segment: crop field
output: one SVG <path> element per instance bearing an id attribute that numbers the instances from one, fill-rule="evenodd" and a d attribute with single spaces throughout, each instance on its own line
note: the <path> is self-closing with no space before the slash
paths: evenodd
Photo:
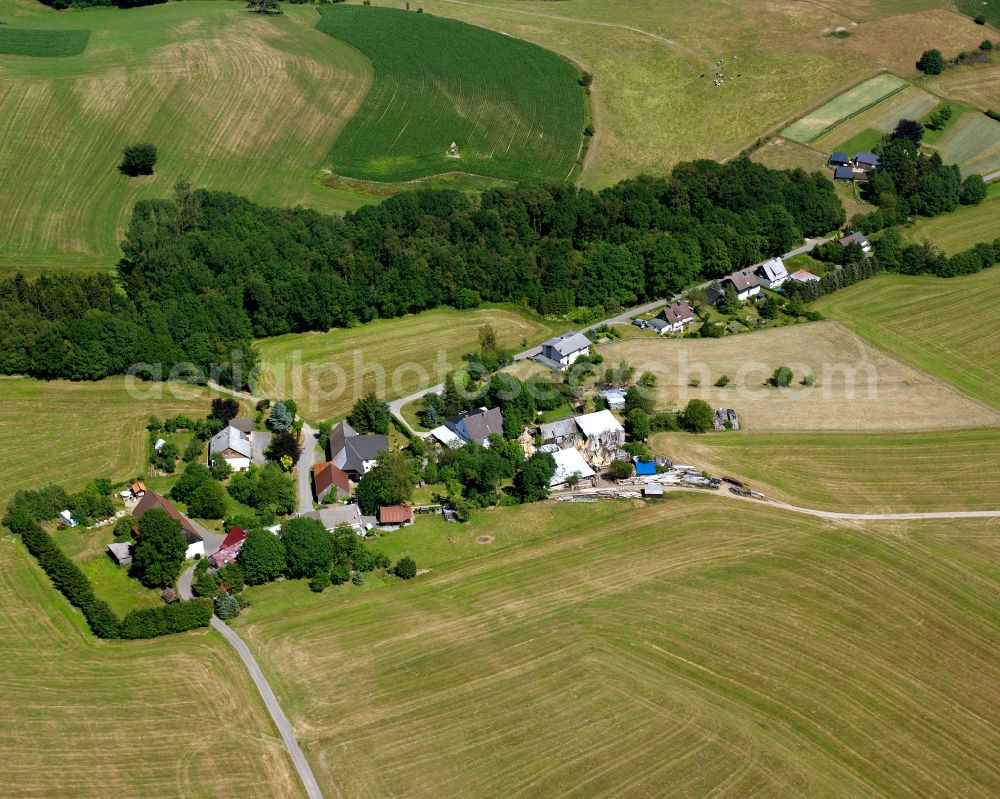
<path id="1" fill-rule="evenodd" d="M 936 106 L 939 102 L 938 98 L 915 86 L 910 85 L 872 107 L 847 119 L 811 142 L 811 146 L 823 152 L 832 152 L 847 145 L 851 139 L 869 130 L 876 130 L 882 133 L 891 132 L 901 118 L 919 119 Z M 858 150 L 849 147 L 852 156 Z"/>
<path id="2" fill-rule="evenodd" d="M 355 49 L 315 30 L 316 9 L 288 4 L 281 16 L 265 18 L 233 4 L 194 0 L 115 12 L 66 13 L 45 11 L 24 19 L 7 17 L 9 23 L 58 31 L 63 26 L 93 25 L 88 48 L 80 55 L 57 59 L 0 56 L 0 272 L 42 268 L 111 269 L 118 255 L 118 245 L 135 200 L 168 196 L 177 177 L 187 176 L 195 185 L 240 193 L 265 204 L 285 205 L 302 204 L 330 211 L 364 204 L 356 194 L 327 189 L 314 181 L 338 132 L 361 101 L 372 77 L 368 63 Z M 116 171 L 123 146 L 145 140 L 157 145 L 159 156 L 154 176 L 131 179 Z M 10 6 L 21 11 L 28 0 Z"/>
<path id="3" fill-rule="evenodd" d="M 976 206 L 961 207 L 956 211 L 933 218 L 921 218 L 914 224 L 902 229 L 904 237 L 913 242 L 918 243 L 929 240 L 951 255 L 968 249 L 981 242 L 990 242 L 1000 238 L 1000 202 L 994 198 Z"/>
<path id="4" fill-rule="evenodd" d="M 882 102 L 893 95 L 903 91 L 909 86 L 905 80 L 889 73 L 882 73 L 850 89 L 802 118 L 782 131 L 781 135 L 785 138 L 804 144 L 811 143 L 846 120 Z"/>
<path id="5" fill-rule="evenodd" d="M 561 57 L 526 42 L 485 29 L 434 16 L 381 8 L 337 6 L 322 8 L 318 29 L 355 47 L 371 61 L 375 77 L 366 99 L 336 140 L 329 155 L 333 173 L 371 180 L 404 180 L 458 170 L 498 177 L 561 180 L 568 178 L 579 152 L 584 122 L 584 97 L 575 68 Z M 450 144 L 457 144 L 457 154 L 449 156 Z"/>
<path id="6" fill-rule="evenodd" d="M 515 311 L 498 308 L 464 311 L 443 308 L 397 319 L 378 320 L 356 328 L 334 330 L 324 333 L 289 334 L 258 341 L 263 366 L 256 393 L 277 398 L 290 396 L 296 400 L 301 414 L 311 421 L 343 418 L 358 398 L 373 391 L 380 397 L 393 399 L 441 382 L 447 373 L 462 365 L 461 357 L 479 348 L 478 329 L 489 322 L 496 329 L 499 343 L 516 351 L 535 345 L 551 334 L 552 328 L 543 320 L 530 318 Z"/>
<path id="7" fill-rule="evenodd" d="M 658 376 L 657 403 L 663 409 L 681 408 L 691 399 L 700 397 L 716 407 L 734 408 L 739 414 L 742 428 L 755 432 L 803 431 L 850 432 L 892 432 L 1000 426 L 1000 414 L 871 344 L 836 322 L 827 321 L 774 328 L 716 339 L 669 339 L 647 338 L 616 342 L 598 348 L 607 363 L 629 362 L 640 374 L 647 369 Z M 768 387 L 764 383 L 778 366 L 791 367 L 795 383 L 785 390 Z M 881 307 L 882 292 L 867 281 L 863 293 L 854 295 L 869 307 Z M 982 331 L 983 320 L 969 315 L 969 327 Z M 807 388 L 798 382 L 808 375 L 815 377 L 816 385 Z M 724 389 L 713 385 L 723 374 L 731 380 Z M 927 341 L 939 344 L 935 335 Z"/>
<path id="8" fill-rule="evenodd" d="M 78 55 L 84 52 L 90 35 L 90 30 L 52 30 L 9 27 L 5 25 L 0 27 L 0 55 L 20 55 L 49 57 Z"/>
<path id="9" fill-rule="evenodd" d="M 140 384 L 140 391 L 163 390 L 162 398 L 134 399 L 128 394 L 125 378 L 109 378 L 99 382 L 42 381 L 17 377 L 2 377 L 0 381 L 0 404 L 4 409 L 0 422 L 0 462 L 3 466 L 3 479 L 0 483 L 0 508 L 4 507 L 15 490 L 51 482 L 64 484 L 69 490 L 76 490 L 98 476 L 122 481 L 144 471 L 148 454 L 146 422 L 150 415 L 164 416 L 182 413 L 203 416 L 208 413 L 211 395 L 205 390 L 190 386 Z"/>
<path id="10" fill-rule="evenodd" d="M 497 525 L 532 532 L 536 540 L 480 554 L 376 590 L 330 591 L 292 613 L 257 602 L 237 623 L 284 702 L 327 796 L 540 796 L 637 797 L 669 793 L 688 796 L 994 796 L 998 787 L 996 726 L 1000 721 L 1000 642 L 997 631 L 996 521 L 837 525 L 756 505 L 704 496 L 676 495 L 642 508 L 620 504 L 522 506 L 476 517 L 482 533 Z"/>
<path id="11" fill-rule="evenodd" d="M 849 326 L 858 333 L 929 374 L 949 382 L 967 394 L 1000 409 L 1000 338 L 992 333 L 1000 322 L 1000 269 L 994 268 L 972 276 L 949 279 L 927 277 L 881 276 L 825 297 L 816 304 L 817 309 Z M 941 408 L 942 421 L 954 420 L 952 412 Z M 941 313 L 941 309 L 961 309 L 960 313 Z M 991 421 L 981 426 L 996 426 Z"/>
<path id="12" fill-rule="evenodd" d="M 934 143 L 933 148 L 939 152 L 945 163 L 956 164 L 960 167 L 963 175 L 976 174 L 987 175 L 1000 169 L 1000 123 L 978 113 L 966 113 Z"/>
<path id="13" fill-rule="evenodd" d="M 235 653 L 213 632 L 202 632 L 137 643 L 99 642 L 83 629 L 82 616 L 59 595 L 18 540 L 0 535 L 0 648 L 4 653 L 4 689 L 0 694 L 0 781 L 5 797 L 70 797 L 97 799 L 110 796 L 174 797 L 181 796 L 303 796 L 297 777 L 259 696 Z M 239 762 L 239 768 L 219 768 L 220 762 Z"/>
<path id="14" fill-rule="evenodd" d="M 1000 509 L 1000 429 L 925 433 L 896 433 L 889 435 L 845 434 L 715 434 L 704 436 L 660 433 L 651 441 L 653 450 L 679 463 L 690 464 L 717 474 L 736 476 L 747 481 L 769 497 L 801 506 L 839 511 L 876 513 Z"/>

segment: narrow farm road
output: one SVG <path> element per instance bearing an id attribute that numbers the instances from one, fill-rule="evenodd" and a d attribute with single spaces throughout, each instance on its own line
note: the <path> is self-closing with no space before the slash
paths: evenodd
<path id="1" fill-rule="evenodd" d="M 988 174 L 983 177 L 984 182 L 989 182 L 1000 178 L 1000 170 L 996 171 Z"/>
<path id="2" fill-rule="evenodd" d="M 249 649 L 237 633 L 217 617 L 213 615 L 210 624 L 234 648 L 246 667 L 265 704 L 278 730 L 301 780 L 309 799 L 323 799 L 323 794 L 313 774 L 310 766 L 296 740 L 292 726 L 280 705 L 274 692 Z M 194 570 L 193 566 L 180 575 L 177 585 L 179 594 L 185 601 L 192 598 L 191 586 Z"/>

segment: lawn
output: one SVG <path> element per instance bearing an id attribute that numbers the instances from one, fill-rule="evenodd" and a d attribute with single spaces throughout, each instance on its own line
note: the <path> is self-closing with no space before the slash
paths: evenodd
<path id="1" fill-rule="evenodd" d="M 304 795 L 280 740 L 246 671 L 233 650 L 214 632 L 205 631 L 134 643 L 97 641 L 85 630 L 82 618 L 54 588 L 16 538 L 0 535 L 0 649 L 4 652 L 5 674 L 0 706 L 0 783 L 4 796 L 100 799 L 110 796 L 174 797 L 185 796 L 299 797 Z M 220 768 L 220 763 L 239 762 L 239 768 Z"/>
<path id="2" fill-rule="evenodd" d="M 848 119 L 881 103 L 888 98 L 906 89 L 909 85 L 905 80 L 889 73 L 882 73 L 857 85 L 803 117 L 782 131 L 781 135 L 785 138 L 804 144 L 811 143 Z"/>
<path id="3" fill-rule="evenodd" d="M 965 428 L 1000 427 L 1000 414 L 873 345 L 834 321 L 826 321 L 785 326 L 713 339 L 636 339 L 603 346 L 598 349 L 608 363 L 629 362 L 639 375 L 648 369 L 658 376 L 657 405 L 664 409 L 681 408 L 691 399 L 702 398 L 715 407 L 734 408 L 739 415 L 742 427 L 753 432 L 891 432 Z M 878 307 L 882 296 L 879 285 L 867 280 L 853 296 L 867 307 Z M 778 366 L 791 367 L 795 384 L 785 390 L 765 386 L 765 382 Z M 972 313 L 960 317 L 980 332 L 982 321 Z M 722 374 L 731 378 L 726 388 L 713 387 Z M 811 374 L 817 383 L 809 388 L 798 381 Z M 939 334 L 923 338 L 930 344 L 939 345 Z M 927 304 L 929 317 L 938 304 Z M 701 382 L 696 388 L 689 384 L 694 378 Z"/>
<path id="4" fill-rule="evenodd" d="M 993 333 L 1000 319 L 1000 267 L 971 276 L 948 279 L 930 277 L 880 276 L 823 298 L 815 306 L 824 314 L 841 321 L 861 335 L 926 372 L 950 383 L 971 396 L 1000 409 L 1000 338 Z M 953 410 L 947 411 L 942 407 L 943 422 L 954 421 Z M 941 309 L 960 309 L 960 313 L 941 315 Z"/>
<path id="5" fill-rule="evenodd" d="M 964 115 L 938 139 L 933 143 L 933 149 L 939 152 L 945 163 L 959 165 L 963 175 L 976 174 L 987 175 L 1000 169 L 1000 123 L 979 113 L 969 113 Z"/>
<path id="6" fill-rule="evenodd" d="M 12 27 L 5 25 L 0 27 L 0 55 L 19 55 L 49 57 L 80 55 L 86 48 L 90 34 L 90 30 L 50 30 Z"/>
<path id="7" fill-rule="evenodd" d="M 380 398 L 393 399 L 441 382 L 446 374 L 462 365 L 461 356 L 479 349 L 478 334 L 480 327 L 488 323 L 495 328 L 500 344 L 518 351 L 539 342 L 556 330 L 549 322 L 513 310 L 499 307 L 465 311 L 443 308 L 397 319 L 375 321 L 356 328 L 334 330 L 324 333 L 291 334 L 262 340 L 258 343 L 263 365 L 256 393 L 277 398 L 290 396 L 296 400 L 301 414 L 310 421 L 343 418 L 358 398 L 374 391 Z"/>
<path id="8" fill-rule="evenodd" d="M 718 475 L 731 475 L 744 479 L 772 498 L 804 506 L 840 511 L 867 512 L 889 512 L 1000 509 L 1000 430 L 988 430 L 882 435 L 852 434 L 737 434 L 694 436 L 687 434 L 658 434 L 651 443 L 652 449 L 680 463 L 690 464 Z"/>
<path id="9" fill-rule="evenodd" d="M 131 9 L 127 11 L 52 12 L 32 0 L 5 3 L 8 24 L 63 33 L 90 26 L 90 42 L 83 54 L 56 59 L 0 56 L 0 212 L 0 272 L 18 269 L 112 269 L 132 206 L 138 199 L 167 197 L 178 177 L 186 176 L 197 186 L 237 192 L 267 205 L 305 204 L 328 212 L 358 206 L 365 201 L 351 193 L 324 188 L 314 181 L 340 128 L 362 100 L 371 79 L 371 68 L 360 52 L 314 29 L 317 11 L 309 6 L 285 5 L 281 16 L 265 17 L 247 11 L 242 5 L 195 0 Z M 123 146 L 146 140 L 159 147 L 155 175 L 132 180 L 116 171 Z"/>
<path id="10" fill-rule="evenodd" d="M 335 141 L 329 157 L 332 172 L 360 179 L 398 181 L 457 170 L 510 179 L 564 180 L 569 177 L 579 153 L 584 123 L 584 96 L 577 70 L 563 58 L 532 44 L 458 21 L 394 9 L 339 5 L 320 9 L 319 30 L 358 49 L 371 62 L 375 78 L 363 103 Z M 449 155 L 453 142 L 458 150 Z"/>
<path id="11" fill-rule="evenodd" d="M 393 581 L 375 590 L 334 591 L 270 614 L 260 601 L 236 623 L 281 697 L 327 796 L 630 796 L 675 795 L 857 796 L 861 795 L 989 797 L 997 792 L 995 727 L 1000 723 L 1000 640 L 997 633 L 996 521 L 843 526 L 759 506 L 686 494 L 644 507 L 620 503 L 561 507 L 527 506 L 485 515 L 476 532 L 517 528 L 535 536 L 515 547 L 478 546 L 478 555 L 432 569 L 412 582 Z"/>
<path id="12" fill-rule="evenodd" d="M 981 242 L 990 242 L 1000 237 L 1000 203 L 994 197 L 977 206 L 962 207 L 953 212 L 932 218 L 921 218 L 915 223 L 902 229 L 905 238 L 918 243 L 928 239 L 940 247 L 949 255 L 966 250 Z"/>
<path id="13" fill-rule="evenodd" d="M 206 390 L 184 385 L 140 384 L 140 392 L 162 393 L 161 397 L 135 398 L 129 395 L 126 378 L 110 378 L 99 382 L 39 381 L 28 378 L 0 377 L 0 404 L 4 409 L 0 422 L 0 461 L 3 465 L 3 480 L 0 484 L 0 507 L 4 507 L 16 489 L 40 486 L 48 482 L 64 484 L 68 490 L 77 490 L 93 479 L 101 477 L 122 481 L 145 472 L 148 453 L 146 422 L 150 415 L 161 417 L 185 413 L 196 417 L 208 415 L 211 396 Z"/>

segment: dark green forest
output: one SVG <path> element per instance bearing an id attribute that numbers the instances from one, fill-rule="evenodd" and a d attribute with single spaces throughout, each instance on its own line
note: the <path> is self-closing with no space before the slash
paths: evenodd
<path id="1" fill-rule="evenodd" d="M 0 282 L 0 310 L 9 321 L 0 334 L 0 373 L 90 380 L 121 373 L 136 361 L 162 365 L 162 377 L 176 364 L 189 362 L 206 371 L 212 363 L 235 363 L 243 376 L 254 362 L 254 338 L 352 325 L 448 305 L 465 309 L 485 302 L 520 302 L 544 314 L 561 315 L 580 307 L 616 308 L 667 296 L 701 278 L 711 279 L 789 250 L 804 238 L 840 228 L 846 216 L 829 180 L 820 173 L 772 170 L 741 158 L 725 165 L 706 160 L 678 165 L 668 177 L 631 179 L 596 193 L 566 185 L 523 185 L 486 191 L 476 199 L 448 189 L 404 193 L 340 218 L 308 210 L 265 208 L 235 195 L 177 186 L 174 198 L 136 203 L 115 280 L 112 276 L 43 275 L 32 283 L 20 275 Z M 223 382 L 231 377 L 225 367 L 215 373 Z"/>

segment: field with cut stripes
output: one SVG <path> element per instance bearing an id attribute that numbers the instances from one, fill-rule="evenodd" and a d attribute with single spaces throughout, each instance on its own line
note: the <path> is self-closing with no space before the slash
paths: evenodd
<path id="1" fill-rule="evenodd" d="M 980 65 L 947 71 L 941 75 L 929 80 L 927 86 L 940 95 L 977 107 L 983 110 L 1000 110 L 1000 62 L 987 65 Z"/>
<path id="2" fill-rule="evenodd" d="M 849 326 L 859 334 L 930 374 L 948 381 L 967 394 L 1000 409 L 1000 337 L 995 334 L 1000 318 L 1000 267 L 971 276 L 947 279 L 919 276 L 884 275 L 827 296 L 816 304 L 817 309 Z"/>
<path id="3" fill-rule="evenodd" d="M 318 29 L 355 47 L 372 62 L 375 80 L 363 103 L 337 139 L 329 155 L 333 173 L 370 180 L 407 180 L 441 172 L 464 171 L 496 177 L 563 180 L 568 177 L 578 156 L 584 122 L 584 95 L 577 81 L 579 74 L 567 61 L 536 46 L 494 32 L 426 14 L 357 6 L 323 7 Z M 453 142 L 458 150 L 448 156 Z"/>
<path id="4" fill-rule="evenodd" d="M 994 732 L 1000 722 L 1000 638 L 997 613 L 996 521 L 840 525 L 747 503 L 703 496 L 673 495 L 655 504 L 529 505 L 479 515 L 455 532 L 466 554 L 415 579 L 364 592 L 348 586 L 304 598 L 296 609 L 260 600 L 237 623 L 284 701 L 326 796 L 467 797 L 827 796 L 993 797 L 1000 785 L 994 764 L 1000 752 Z M 464 538 L 510 527 L 524 532 L 520 546 L 464 546 Z"/>
<path id="5" fill-rule="evenodd" d="M 963 175 L 976 174 L 987 175 L 1000 169 L 1000 123 L 981 114 L 966 113 L 932 145 L 940 154 L 945 163 L 956 164 L 960 167 Z"/>
<path id="6" fill-rule="evenodd" d="M 892 132 L 900 118 L 919 119 L 938 104 L 938 99 L 922 89 L 911 85 L 869 109 L 855 115 L 834 127 L 810 143 L 813 147 L 824 153 L 839 149 L 852 138 L 867 130 L 872 129 L 885 133 Z"/>
<path id="7" fill-rule="evenodd" d="M 881 102 L 891 96 L 906 89 L 908 85 L 905 80 L 889 73 L 882 73 L 852 88 L 803 117 L 782 131 L 781 135 L 785 138 L 802 143 L 812 142 L 845 120 Z"/>

